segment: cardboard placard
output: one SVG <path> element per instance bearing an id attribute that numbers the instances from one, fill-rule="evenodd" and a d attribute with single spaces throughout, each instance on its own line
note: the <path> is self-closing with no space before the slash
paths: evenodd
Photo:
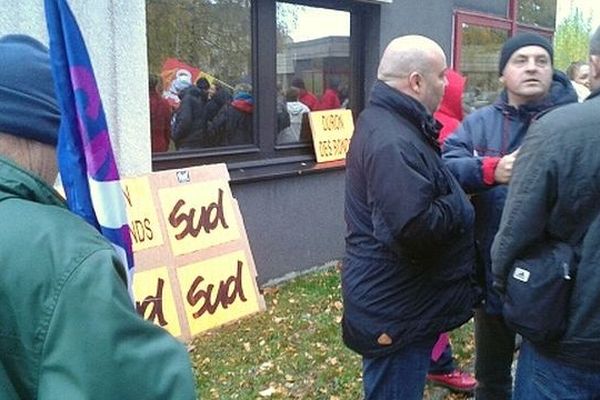
<path id="1" fill-rule="evenodd" d="M 336 109 L 334 110 L 318 111 L 309 113 L 309 120 L 312 133 L 313 143 L 317 162 L 324 162 L 345 159 L 354 129 L 352 114 L 351 110 L 343 109 Z"/>
<path id="2" fill-rule="evenodd" d="M 224 163 L 180 170 L 162 171 L 138 178 L 123 179 L 123 190 L 127 199 L 128 215 L 131 222 L 136 270 L 134 277 L 134 295 L 138 312 L 146 319 L 166 329 L 172 334 L 186 340 L 201 332 L 265 309 L 264 300 L 256 285 L 256 270 L 237 201 L 233 198 L 229 185 L 229 175 Z M 134 230 L 136 220 L 148 225 L 144 236 Z"/>

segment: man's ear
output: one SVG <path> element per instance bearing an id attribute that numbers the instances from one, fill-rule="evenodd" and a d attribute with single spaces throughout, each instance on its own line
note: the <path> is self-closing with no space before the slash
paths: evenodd
<path id="1" fill-rule="evenodd" d="M 410 87 L 413 92 L 417 93 L 421 93 L 422 89 L 423 82 L 423 78 L 421 74 L 416 71 L 412 71 L 414 72 L 411 72 L 408 78 L 409 84 Z"/>
<path id="2" fill-rule="evenodd" d="M 600 80 L 600 56 L 596 55 L 590 55 L 589 59 L 590 63 L 590 79 L 599 80 Z"/>

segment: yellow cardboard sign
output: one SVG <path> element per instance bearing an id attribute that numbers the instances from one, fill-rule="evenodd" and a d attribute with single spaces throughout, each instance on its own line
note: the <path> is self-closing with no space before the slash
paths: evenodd
<path id="1" fill-rule="evenodd" d="M 233 206 L 231 201 L 232 197 L 227 180 L 214 180 L 161 189 L 158 191 L 163 213 L 163 215 L 172 249 L 175 255 L 181 255 L 239 239 L 240 235 Z"/>
<path id="2" fill-rule="evenodd" d="M 261 305 L 259 301 L 255 287 L 254 278 L 243 251 L 236 251 L 224 255 L 188 265 L 179 267 L 177 272 L 182 292 L 181 294 L 192 336 L 196 334 L 261 310 Z"/>
<path id="3" fill-rule="evenodd" d="M 150 321 L 168 330 L 173 335 L 178 337 L 181 333 L 181 329 L 169 277 L 167 267 L 161 267 L 145 271 L 139 271 L 134 274 L 133 287 L 137 312 L 145 319 Z"/>
<path id="4" fill-rule="evenodd" d="M 314 148 L 316 156 L 317 162 L 324 162 L 345 159 L 354 129 L 352 114 L 350 110 L 344 109 L 338 109 L 334 110 L 318 111 L 309 113 L 309 120 L 311 128 Z"/>
<path id="5" fill-rule="evenodd" d="M 126 200 L 127 212 L 132 241 L 133 251 L 137 251 L 163 245 L 163 240 L 159 223 L 153 200 L 149 181 L 147 177 L 125 179 L 121 181 L 122 189 Z"/>

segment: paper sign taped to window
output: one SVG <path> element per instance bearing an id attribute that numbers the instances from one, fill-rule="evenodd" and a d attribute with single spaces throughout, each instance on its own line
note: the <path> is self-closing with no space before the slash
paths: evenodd
<path id="1" fill-rule="evenodd" d="M 343 109 L 337 109 L 333 110 L 319 111 L 309 113 L 309 118 L 313 141 L 317 162 L 324 162 L 345 159 L 354 129 L 352 114 L 351 110 Z"/>

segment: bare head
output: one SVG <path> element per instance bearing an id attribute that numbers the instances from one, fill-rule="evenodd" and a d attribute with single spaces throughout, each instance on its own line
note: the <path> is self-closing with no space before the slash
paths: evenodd
<path id="1" fill-rule="evenodd" d="M 384 52 L 378 68 L 378 79 L 399 91 L 418 100 L 432 113 L 437 110 L 446 85 L 445 72 L 447 68 L 445 54 L 441 47 L 435 42 L 427 37 L 416 35 L 409 35 L 396 38 L 389 43 Z"/>
<path id="2" fill-rule="evenodd" d="M 591 90 L 594 91 L 600 89 L 600 25 L 591 38 L 590 43 L 590 71 L 589 75 Z"/>

